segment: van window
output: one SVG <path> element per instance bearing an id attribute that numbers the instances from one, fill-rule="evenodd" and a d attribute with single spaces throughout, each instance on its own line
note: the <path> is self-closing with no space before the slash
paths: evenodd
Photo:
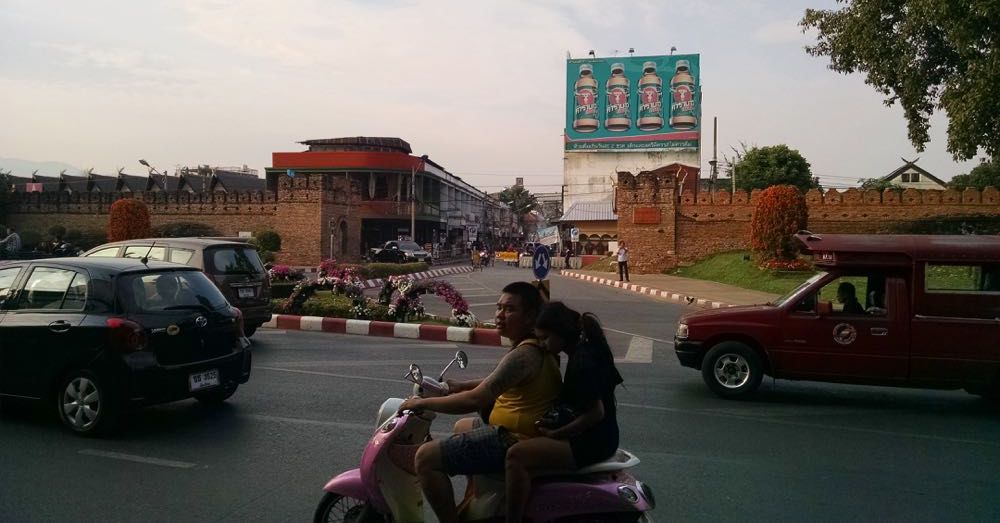
<path id="1" fill-rule="evenodd" d="M 87 256 L 89 257 L 117 257 L 120 247 L 116 246 L 99 250 L 92 253 Z"/>
<path id="2" fill-rule="evenodd" d="M 812 293 L 802 298 L 796 305 L 795 312 L 803 312 L 814 313 L 818 310 L 828 310 L 833 315 L 854 315 L 883 316 L 887 315 L 886 290 L 886 279 L 884 274 L 879 272 L 872 272 L 865 274 L 840 276 L 827 283 L 817 292 Z"/>
<path id="3" fill-rule="evenodd" d="M 145 246 L 138 245 L 126 246 L 122 257 L 129 258 L 140 259 L 148 255 L 148 260 L 164 261 L 165 259 L 166 248 L 162 247 L 145 245 Z"/>
<path id="4" fill-rule="evenodd" d="M 994 264 L 936 264 L 928 263 L 925 267 L 925 290 L 930 293 L 979 293 L 1000 292 L 1000 265 Z"/>
<path id="5" fill-rule="evenodd" d="M 194 252 L 193 250 L 176 248 L 172 248 L 170 252 L 170 262 L 182 264 L 188 264 L 193 256 Z"/>
<path id="6" fill-rule="evenodd" d="M 207 252 L 206 257 L 209 262 L 207 268 L 213 274 L 221 275 L 242 274 L 263 274 L 265 270 L 255 249 L 242 247 L 220 247 Z"/>

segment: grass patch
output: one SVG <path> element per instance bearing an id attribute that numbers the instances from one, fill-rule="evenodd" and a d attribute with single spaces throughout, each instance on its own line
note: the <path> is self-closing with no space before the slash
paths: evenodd
<path id="1" fill-rule="evenodd" d="M 704 259 L 689 267 L 682 267 L 665 272 L 669 274 L 689 278 L 713 281 L 743 288 L 776 294 L 785 294 L 813 275 L 815 271 L 787 272 L 778 272 L 759 269 L 752 260 L 743 258 L 750 256 L 749 251 L 735 251 L 714 255 Z"/>
<path id="2" fill-rule="evenodd" d="M 617 271 L 617 259 L 616 255 L 608 255 L 588 265 L 581 268 L 582 270 L 607 272 L 616 273 Z"/>

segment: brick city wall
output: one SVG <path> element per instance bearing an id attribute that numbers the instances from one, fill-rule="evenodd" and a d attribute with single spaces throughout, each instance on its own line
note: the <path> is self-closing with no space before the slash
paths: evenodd
<path id="1" fill-rule="evenodd" d="M 664 194 L 676 187 L 670 178 L 643 178 L 647 173 L 635 176 L 620 173 L 616 202 L 619 218 L 619 236 L 628 242 L 634 272 L 658 272 L 681 263 L 693 262 L 714 253 L 749 248 L 750 226 L 754 203 L 759 191 L 730 193 L 725 191 L 695 193 L 686 191 L 677 199 L 653 198 L 653 194 Z M 946 190 L 863 191 L 854 188 L 843 191 L 831 190 L 824 192 L 814 189 L 805 194 L 809 211 L 808 229 L 818 233 L 889 233 L 902 224 L 928 218 L 955 216 L 1000 216 L 1000 191 L 991 187 L 984 190 L 968 189 L 964 191 Z M 633 213 L 636 206 L 657 207 L 662 224 L 672 223 L 675 237 L 668 238 L 670 226 L 651 227 L 647 224 L 635 224 Z"/>

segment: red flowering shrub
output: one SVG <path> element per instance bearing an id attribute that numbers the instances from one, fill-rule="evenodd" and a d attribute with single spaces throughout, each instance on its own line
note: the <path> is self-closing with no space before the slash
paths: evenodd
<path id="1" fill-rule="evenodd" d="M 145 203 L 140 200 L 129 198 L 117 200 L 111 205 L 107 233 L 108 241 L 118 241 L 149 237 L 151 234 L 149 210 Z"/>
<path id="2" fill-rule="evenodd" d="M 798 231 L 806 228 L 808 213 L 804 196 L 796 187 L 788 185 L 770 186 L 764 190 L 756 201 L 751 222 L 751 248 L 761 261 L 776 260 L 794 260 L 798 251 L 793 235 Z"/>

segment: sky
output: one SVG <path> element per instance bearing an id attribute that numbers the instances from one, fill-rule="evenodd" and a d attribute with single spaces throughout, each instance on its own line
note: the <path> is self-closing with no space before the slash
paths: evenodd
<path id="1" fill-rule="evenodd" d="M 859 179 L 886 175 L 908 158 L 943 180 L 968 171 L 977 162 L 955 163 L 945 148 L 946 117 L 932 118 L 931 142 L 918 154 L 906 138 L 906 123 L 898 106 L 888 108 L 861 76 L 830 72 L 827 60 L 808 56 L 802 49 L 815 38 L 796 26 L 806 8 L 834 8 L 834 0 L 644 1 L 550 0 L 546 1 L 392 0 L 182 0 L 106 1 L 0 0 L 0 165 L 26 177 L 25 164 L 10 159 L 63 163 L 102 174 L 143 173 L 140 157 L 163 172 L 194 165 L 270 167 L 271 152 L 303 151 L 300 140 L 350 136 L 395 136 L 475 186 L 491 192 L 513 184 L 518 175 L 535 192 L 558 192 L 562 179 L 566 56 L 585 57 L 590 49 L 599 56 L 667 54 L 672 45 L 678 54 L 699 53 L 702 71 L 703 166 L 711 158 L 711 117 L 718 117 L 719 151 L 731 155 L 733 147 L 786 144 L 802 153 L 826 187 L 850 186 Z M 49 164 L 38 174 L 58 175 Z"/>

